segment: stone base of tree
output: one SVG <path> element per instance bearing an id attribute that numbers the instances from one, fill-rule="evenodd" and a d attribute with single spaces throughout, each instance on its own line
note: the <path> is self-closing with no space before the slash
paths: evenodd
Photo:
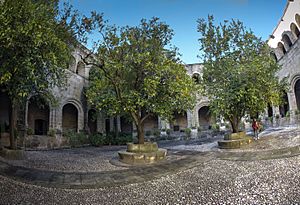
<path id="1" fill-rule="evenodd" d="M 2 147 L 2 149 L 0 151 L 0 156 L 1 156 L 6 159 L 13 160 L 21 160 L 25 158 L 25 151 L 21 149 L 14 150 Z"/>
<path id="2" fill-rule="evenodd" d="M 237 149 L 242 147 L 245 145 L 250 144 L 253 140 L 253 138 L 249 136 L 247 136 L 245 132 L 237 132 L 239 133 L 235 133 L 229 134 L 224 136 L 224 140 L 222 140 L 218 141 L 219 148 L 226 149 Z"/>
<path id="3" fill-rule="evenodd" d="M 138 144 L 128 143 L 126 151 L 122 151 L 118 152 L 120 161 L 124 163 L 131 164 L 148 164 L 157 162 L 166 158 L 167 150 L 165 149 L 158 148 L 157 143 L 150 143 L 148 142 L 144 144 Z"/>

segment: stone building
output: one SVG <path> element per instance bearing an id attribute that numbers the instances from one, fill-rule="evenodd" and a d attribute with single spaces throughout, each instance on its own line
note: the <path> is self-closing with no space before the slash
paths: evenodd
<path id="1" fill-rule="evenodd" d="M 117 129 L 121 132 L 130 133 L 134 133 L 135 129 L 133 123 L 121 116 L 115 117 L 106 116 L 105 113 L 99 113 L 88 105 L 84 95 L 84 91 L 88 85 L 89 72 L 91 67 L 84 64 L 81 59 L 81 55 L 88 52 L 84 47 L 76 49 L 73 53 L 73 59 L 67 72 L 68 76 L 67 87 L 53 89 L 53 93 L 58 102 L 54 106 L 46 102 L 41 102 L 38 96 L 31 96 L 22 113 L 18 122 L 21 130 L 25 131 L 29 134 L 26 138 L 25 143 L 26 147 L 58 147 L 64 145 L 62 134 L 65 130 L 72 130 L 76 132 L 85 131 L 92 133 L 106 133 Z M 282 68 L 278 73 L 280 79 L 287 78 L 290 86 L 290 90 L 286 94 L 284 98 L 286 104 L 280 107 L 274 107 L 270 106 L 266 111 L 266 116 L 275 118 L 277 115 L 281 124 L 290 123 L 294 123 L 300 107 L 300 41 L 298 40 L 300 36 L 300 0 L 288 0 L 283 15 L 268 41 L 269 46 L 273 49 L 275 58 Z M 199 128 L 203 130 L 209 129 L 214 121 L 209 111 L 209 100 L 203 96 L 199 96 L 195 108 L 180 114 L 174 112 L 174 121 L 170 123 L 163 120 L 156 116 L 149 118 L 145 121 L 145 132 L 156 130 L 161 131 L 169 129 L 175 134 L 182 132 L 185 128 Z M 7 95 L 0 89 L 0 130 L 3 143 L 8 143 L 7 139 L 9 126 L 9 112 L 10 103 Z M 188 74 L 197 81 L 201 77 L 202 69 L 202 64 L 187 64 L 186 69 Z M 56 137 L 48 138 L 49 131 L 56 133 Z M 196 133 L 197 129 L 193 129 Z"/>
<path id="2" fill-rule="evenodd" d="M 300 0 L 288 0 L 282 16 L 274 30 L 270 36 L 268 43 L 272 49 L 275 57 L 279 65 L 281 65 L 281 70 L 277 74 L 280 80 L 285 78 L 289 85 L 289 90 L 284 97 L 284 101 L 286 102 L 283 106 L 277 107 L 269 108 L 268 115 L 271 116 L 279 116 L 283 125 L 288 121 L 288 123 L 294 123 L 298 113 L 300 109 L 300 43 L 299 39 L 300 35 Z"/>

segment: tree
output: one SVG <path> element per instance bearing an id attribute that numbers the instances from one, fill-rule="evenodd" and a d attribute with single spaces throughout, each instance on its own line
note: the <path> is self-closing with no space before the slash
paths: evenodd
<path id="1" fill-rule="evenodd" d="M 202 19 L 198 19 L 198 31 L 201 35 L 199 40 L 200 44 L 200 50 L 203 55 L 203 64 L 204 66 L 201 84 L 203 94 L 209 97 L 212 110 L 218 115 L 222 116 L 230 122 L 234 133 L 238 131 L 238 126 L 242 118 L 247 114 L 254 116 L 263 111 L 268 105 L 268 103 L 275 105 L 280 102 L 281 92 L 282 86 L 279 82 L 275 73 L 280 69 L 272 55 L 267 43 L 254 35 L 252 31 L 247 30 L 240 21 L 236 20 L 226 21 L 223 24 L 215 25 L 213 16 L 208 16 L 208 20 Z"/>
<path id="2" fill-rule="evenodd" d="M 166 49 L 172 39 L 173 33 L 169 26 L 164 23 L 160 22 L 158 18 L 154 18 L 148 21 L 142 19 L 139 26 L 118 28 L 114 26 L 108 26 L 102 31 L 103 41 L 99 46 L 98 51 L 93 60 L 90 58 L 85 58 L 85 62 L 95 66 L 90 75 L 90 84 L 87 93 L 88 101 L 99 109 L 105 110 L 109 115 L 128 114 L 137 127 L 138 137 L 138 144 L 144 144 L 144 121 L 151 115 L 155 114 L 168 119 L 173 114 L 174 110 L 185 110 L 193 107 L 195 100 L 195 84 L 190 76 L 188 76 L 184 67 L 175 56 L 177 52 L 175 48 Z"/>
<path id="3" fill-rule="evenodd" d="M 90 18 L 85 16 L 81 17 L 78 12 L 73 10 L 71 6 L 67 5 L 61 11 L 58 6 L 58 0 L 50 0 L 46 1 L 40 0 L 5 0 L 0 2 L 0 87 L 4 87 L 8 94 L 12 104 L 10 112 L 10 140 L 11 148 L 16 149 L 15 136 L 17 129 L 16 121 L 17 117 L 17 112 L 21 104 L 23 106 L 30 95 L 39 94 L 46 96 L 48 91 L 55 86 L 61 86 L 65 78 L 65 68 L 67 68 L 70 60 L 72 48 L 78 45 L 79 41 L 84 41 L 86 36 L 84 34 L 91 31 L 101 24 L 102 20 L 102 16 L 93 12 Z"/>

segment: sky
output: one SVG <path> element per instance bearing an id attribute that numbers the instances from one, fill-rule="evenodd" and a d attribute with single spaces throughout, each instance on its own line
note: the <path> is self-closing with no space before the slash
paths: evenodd
<path id="1" fill-rule="evenodd" d="M 153 17 L 158 17 L 162 21 L 168 24 L 173 29 L 175 34 L 171 43 L 175 46 L 179 48 L 179 52 L 182 60 L 185 64 L 200 63 L 201 59 L 196 56 L 200 54 L 199 48 L 200 48 L 198 40 L 200 35 L 197 31 L 197 19 L 202 18 L 207 18 L 209 14 L 214 16 L 217 23 L 232 19 L 238 19 L 242 21 L 246 27 L 251 29 L 255 35 L 260 37 L 264 40 L 268 39 L 270 34 L 272 33 L 283 14 L 287 0 L 70 0 L 71 4 L 83 14 L 87 15 L 93 10 L 104 14 L 104 18 L 110 24 L 114 24 L 118 26 L 137 26 L 142 18 L 149 19 Z M 90 38 L 96 38 L 94 35 Z"/>

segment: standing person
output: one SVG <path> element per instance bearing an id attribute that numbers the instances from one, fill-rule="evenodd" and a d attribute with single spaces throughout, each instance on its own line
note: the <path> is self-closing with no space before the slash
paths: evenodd
<path id="1" fill-rule="evenodd" d="M 254 139 L 257 139 L 255 140 L 259 139 L 258 135 L 259 125 L 255 118 L 253 118 L 252 125 L 253 130 L 254 134 Z"/>

